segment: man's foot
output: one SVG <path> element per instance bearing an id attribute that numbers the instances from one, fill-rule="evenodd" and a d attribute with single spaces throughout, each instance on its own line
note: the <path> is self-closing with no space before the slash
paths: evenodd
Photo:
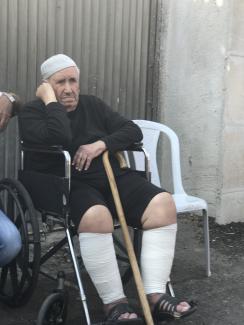
<path id="1" fill-rule="evenodd" d="M 104 305 L 104 309 L 106 316 L 106 321 L 109 322 L 119 323 L 120 321 L 123 322 L 133 322 L 133 324 L 140 324 L 142 323 L 142 319 L 137 315 L 129 305 L 127 300 L 128 299 L 124 298 L 111 303 L 106 305 Z"/>
<path id="2" fill-rule="evenodd" d="M 168 294 L 164 294 L 154 293 L 156 294 L 152 294 L 148 295 L 148 298 L 149 302 L 152 312 L 154 318 L 159 321 L 165 320 L 174 319 L 185 317 L 193 313 L 196 309 L 196 304 L 193 302 L 179 301 L 177 298 L 169 296 Z"/>
<path id="3" fill-rule="evenodd" d="M 148 294 L 148 299 L 150 306 L 153 311 L 154 307 L 159 300 L 162 296 L 163 294 L 158 293 L 154 293 L 149 295 Z M 179 302 L 179 303 L 176 307 L 176 311 L 179 312 L 184 312 L 191 308 L 190 304 L 188 302 L 182 301 L 184 302 Z"/>

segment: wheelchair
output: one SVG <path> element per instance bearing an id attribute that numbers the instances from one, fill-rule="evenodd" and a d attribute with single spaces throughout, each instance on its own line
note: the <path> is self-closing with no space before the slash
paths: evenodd
<path id="1" fill-rule="evenodd" d="M 0 181 L 0 201 L 5 212 L 14 222 L 20 231 L 23 243 L 22 250 L 13 262 L 0 270 L 0 301 L 14 307 L 21 306 L 29 301 L 35 289 L 40 273 L 58 282 L 57 288 L 46 298 L 41 307 L 38 316 L 37 325 L 65 324 L 67 312 L 67 290 L 65 290 L 65 275 L 59 272 L 57 277 L 53 277 L 49 273 L 42 270 L 42 265 L 60 250 L 64 245 L 68 244 L 77 283 L 74 287 L 78 287 L 82 304 L 82 317 L 88 325 L 91 323 L 86 297 L 83 287 L 81 276 L 82 260 L 78 260 L 74 247 L 73 239 L 76 234 L 75 228 L 71 220 L 69 208 L 69 198 L 71 175 L 71 159 L 69 153 L 58 146 L 47 147 L 39 146 L 34 148 L 21 143 L 21 160 L 18 180 L 6 179 Z M 29 170 L 25 165 L 25 159 L 29 152 L 47 155 L 55 155 L 62 158 L 64 162 L 64 176 L 51 175 Z M 39 219 L 46 224 L 49 218 L 65 230 L 65 236 L 47 252 L 42 255 L 40 238 Z M 125 285 L 132 277 L 132 271 L 124 244 L 120 233 L 119 235 L 120 222 L 114 222 L 115 231 L 113 235 L 117 258 L 120 268 L 122 281 Z M 141 243 L 141 230 L 136 228 L 132 230 L 133 246 L 136 253 L 137 260 L 139 260 Z M 137 144 L 127 151 L 141 151 L 145 157 L 145 171 L 148 178 L 150 177 L 148 156 L 141 144 Z M 121 168 L 125 168 L 123 156 L 117 155 L 121 164 Z"/>

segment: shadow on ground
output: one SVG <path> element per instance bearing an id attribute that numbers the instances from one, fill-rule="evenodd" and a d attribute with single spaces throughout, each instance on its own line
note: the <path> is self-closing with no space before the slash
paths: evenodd
<path id="1" fill-rule="evenodd" d="M 176 250 L 176 255 L 173 267 L 171 278 L 174 290 L 177 297 L 192 298 L 198 301 L 198 311 L 186 319 L 171 322 L 170 325 L 243 325 L 244 319 L 244 223 L 230 224 L 226 226 L 217 225 L 210 217 L 211 257 L 212 276 L 208 279 L 205 275 L 202 223 L 201 218 L 197 216 L 183 216 L 179 218 L 179 226 Z M 56 286 L 55 282 L 40 275 L 37 287 L 33 296 L 27 305 L 16 309 L 9 308 L 4 305 L 0 305 L 1 325 L 34 325 L 38 311 L 43 300 Z M 90 315 L 93 323 L 101 321 L 103 317 L 102 306 L 98 297 L 86 274 L 83 274 L 83 281 L 87 296 Z M 85 324 L 81 316 L 82 307 L 78 292 L 73 289 L 69 289 L 68 321 L 67 325 L 76 325 Z M 66 247 L 58 253 L 58 255 L 46 266 L 49 272 L 55 274 L 61 269 L 65 270 L 68 279 L 72 281 L 73 273 L 72 266 L 68 263 L 69 255 Z M 132 280 L 125 288 L 131 303 L 138 306 L 136 290 Z M 52 236 L 48 243 L 55 241 Z"/>

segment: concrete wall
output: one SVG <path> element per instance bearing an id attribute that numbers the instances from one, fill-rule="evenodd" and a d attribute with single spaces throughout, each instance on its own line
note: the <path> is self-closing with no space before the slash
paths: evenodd
<path id="1" fill-rule="evenodd" d="M 240 0 L 234 0 L 231 15 L 232 20 L 229 32 L 228 47 L 226 58 L 226 93 L 223 120 L 222 139 L 222 150 L 221 154 L 222 158 L 222 185 L 217 207 L 217 220 L 224 223 L 230 221 L 244 221 L 244 140 L 244 52 L 244 2 Z"/>
<path id="2" fill-rule="evenodd" d="M 210 215 L 217 217 L 218 223 L 225 223 L 233 221 L 244 221 L 244 217 L 241 212 L 244 211 L 244 144 L 242 139 L 244 134 L 243 87 L 244 83 L 243 38 L 244 27 L 243 20 L 244 6 L 243 1 L 231 0 L 161 0 L 162 28 L 160 47 L 160 99 L 161 121 L 173 128 L 180 137 L 183 179 L 184 186 L 188 193 L 202 197 L 208 201 Z"/>

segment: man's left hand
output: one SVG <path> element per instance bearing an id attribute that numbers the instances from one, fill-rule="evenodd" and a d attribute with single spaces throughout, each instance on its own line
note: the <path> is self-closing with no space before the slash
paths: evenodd
<path id="1" fill-rule="evenodd" d="M 106 150 L 106 145 L 103 141 L 99 140 L 91 144 L 81 145 L 78 149 L 74 157 L 72 165 L 73 164 L 74 165 L 76 169 L 80 171 L 84 169 L 85 171 L 89 168 L 91 163 L 93 159 L 97 157 Z"/>

